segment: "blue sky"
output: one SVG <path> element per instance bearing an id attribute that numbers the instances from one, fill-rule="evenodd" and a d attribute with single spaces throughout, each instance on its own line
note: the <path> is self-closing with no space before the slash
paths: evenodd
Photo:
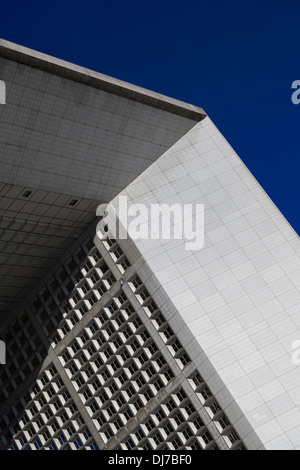
<path id="1" fill-rule="evenodd" d="M 299 141 L 300 105 L 293 105 L 291 99 L 292 92 L 291 85 L 294 80 L 300 79 L 300 42 L 299 38 L 300 0 L 187 0 L 183 1 L 155 0 L 147 1 L 58 0 L 47 1 L 27 0 L 11 0 L 1 4 L 0 25 L 0 37 L 173 97 L 203 107 L 296 231 L 300 234 L 300 219 L 298 205 L 300 198 L 300 187 L 299 180 L 300 168 Z"/>

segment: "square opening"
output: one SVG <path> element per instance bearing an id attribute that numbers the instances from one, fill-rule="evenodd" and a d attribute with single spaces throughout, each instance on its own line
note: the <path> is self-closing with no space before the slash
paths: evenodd
<path id="1" fill-rule="evenodd" d="M 32 193 L 32 191 L 26 190 L 22 195 L 22 197 L 28 198 Z"/>
<path id="2" fill-rule="evenodd" d="M 76 199 L 72 199 L 69 204 L 69 206 L 75 206 L 78 202 L 78 200 Z"/>

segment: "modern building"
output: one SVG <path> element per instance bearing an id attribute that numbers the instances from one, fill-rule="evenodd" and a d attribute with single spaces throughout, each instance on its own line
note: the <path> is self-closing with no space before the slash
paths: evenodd
<path id="1" fill-rule="evenodd" d="M 203 110 L 193 106 L 5 41 L 0 39 L 0 80 L 5 83 L 6 104 L 0 105 L 0 219 L 1 235 L 0 338 L 6 346 L 6 364 L 0 365 L 0 449 L 98 449 L 209 450 L 300 449 L 300 366 L 294 356 L 300 336 L 300 247 L 299 238 Z M 108 238 L 102 241 L 96 234 L 96 209 L 100 203 L 117 204 L 120 196 L 126 196 L 129 204 L 205 204 L 204 247 L 187 251 L 184 239 L 157 239 Z"/>

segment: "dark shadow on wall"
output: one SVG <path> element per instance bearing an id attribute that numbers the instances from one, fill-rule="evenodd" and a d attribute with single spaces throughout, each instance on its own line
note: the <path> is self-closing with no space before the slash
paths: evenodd
<path id="1" fill-rule="evenodd" d="M 56 265 L 49 276 L 37 286 L 36 292 L 25 304 L 24 308 L 16 313 L 6 327 L 0 334 L 0 339 L 4 342 L 6 350 L 6 364 L 0 364 L 0 449 L 15 449 L 14 437 L 20 435 L 22 428 L 27 430 L 23 433 L 26 437 L 25 445 L 30 441 L 33 449 L 39 449 L 43 444 L 38 437 L 34 442 L 32 438 L 42 426 L 42 421 L 50 420 L 53 424 L 53 429 L 59 429 L 63 422 L 56 419 L 57 411 L 54 406 L 62 408 L 65 402 L 65 409 L 72 408 L 72 415 L 80 427 L 84 422 L 64 383 L 52 361 L 51 352 L 53 348 L 88 311 L 87 305 L 79 295 L 76 286 L 84 277 L 81 270 L 91 268 L 92 264 L 88 256 L 90 252 L 96 253 L 93 241 L 95 229 L 90 229 L 83 235 L 69 251 L 64 258 L 68 263 L 61 262 Z M 106 293 L 108 280 L 114 282 L 107 274 L 104 281 L 99 278 L 96 286 L 99 292 Z M 109 271 L 107 266 L 100 256 L 95 254 L 99 259 L 98 265 L 104 274 Z M 55 394 L 59 391 L 62 402 L 53 405 Z M 75 312 L 72 318 L 72 306 L 78 300 L 78 316 Z M 75 445 L 80 447 L 82 443 L 75 442 L 78 437 L 74 428 Z M 94 295 L 93 302 L 99 301 L 100 296 Z M 43 440 L 47 441 L 47 429 Z M 89 439 L 92 446 L 96 447 L 95 443 Z M 49 444 L 55 449 L 55 442 Z"/>

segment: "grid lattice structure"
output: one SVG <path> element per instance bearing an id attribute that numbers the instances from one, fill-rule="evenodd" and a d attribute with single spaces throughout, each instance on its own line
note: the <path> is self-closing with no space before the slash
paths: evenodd
<path id="1" fill-rule="evenodd" d="M 245 449 L 238 435 L 185 350 L 149 291 L 136 272 L 131 272 L 128 283 L 130 298 L 124 291 L 120 279 L 132 266 L 116 240 L 110 238 L 96 245 L 90 237 L 81 243 L 29 303 L 22 314 L 15 319 L 4 334 L 7 345 L 9 359 L 6 367 L 1 370 L 1 402 L 11 402 L 3 411 L 0 425 L 3 447 L 13 449 L 125 449 L 170 449 L 210 450 L 225 449 Z"/>

